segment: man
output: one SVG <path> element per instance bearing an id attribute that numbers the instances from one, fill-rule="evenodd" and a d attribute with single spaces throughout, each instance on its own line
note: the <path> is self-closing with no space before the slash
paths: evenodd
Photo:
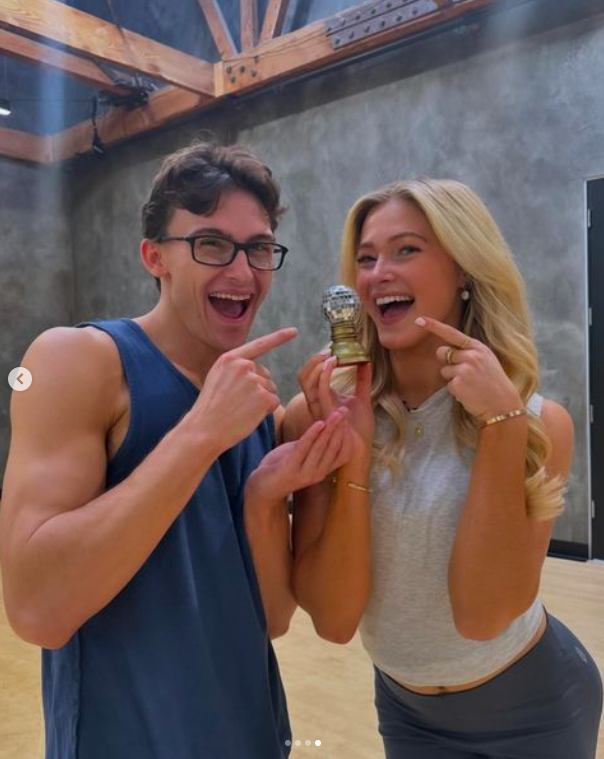
<path id="1" fill-rule="evenodd" d="M 274 383 L 256 359 L 294 337 L 297 331 L 287 328 L 245 344 L 250 327 L 286 251 L 273 237 L 280 214 L 279 190 L 268 169 L 246 148 L 198 144 L 168 157 L 155 179 L 143 213 L 142 264 L 161 283 L 159 303 L 145 316 L 52 329 L 35 340 L 22 362 L 34 375 L 31 388 L 12 397 L 13 432 L 0 519 L 0 543 L 7 615 L 19 636 L 43 648 L 43 695 L 48 759 L 279 759 L 288 755 L 291 738 L 283 689 L 269 636 L 285 632 L 296 604 L 284 583 L 256 576 L 243 524 L 244 484 L 255 469 L 250 508 L 261 515 L 265 506 L 278 530 L 289 529 L 283 500 L 289 488 L 322 477 L 336 464 L 342 441 L 337 421 L 316 428 L 303 447 L 282 446 L 264 457 L 273 445 L 273 414 L 280 406 Z M 285 577 L 289 571 L 289 554 L 260 562 Z M 318 465 L 317 450 L 328 462 Z"/>

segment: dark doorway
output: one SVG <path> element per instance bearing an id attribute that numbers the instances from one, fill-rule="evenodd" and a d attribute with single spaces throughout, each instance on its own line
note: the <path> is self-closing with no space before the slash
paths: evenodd
<path id="1" fill-rule="evenodd" d="M 595 559 L 604 559 L 604 179 L 588 181 L 587 190 L 588 218 L 588 295 L 589 317 L 589 344 L 590 418 L 591 444 L 590 448 L 591 468 L 591 557 Z"/>

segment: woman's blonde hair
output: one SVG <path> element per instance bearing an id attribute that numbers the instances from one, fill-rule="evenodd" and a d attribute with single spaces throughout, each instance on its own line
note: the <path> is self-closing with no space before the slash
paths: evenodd
<path id="1" fill-rule="evenodd" d="M 466 186 L 456 181 L 424 179 L 397 182 L 362 197 L 352 207 L 345 222 L 340 263 L 341 281 L 354 288 L 356 284 L 356 254 L 364 221 L 371 210 L 393 198 L 409 201 L 424 213 L 438 241 L 467 275 L 471 284 L 471 297 L 465 306 L 461 328 L 463 332 L 487 345 L 497 357 L 506 373 L 516 387 L 525 405 L 538 386 L 538 359 L 531 328 L 524 282 L 498 226 L 482 201 Z M 396 432 L 391 439 L 374 446 L 377 459 L 394 469 L 398 468 L 404 444 L 405 413 L 402 401 L 397 395 L 389 352 L 380 344 L 375 326 L 366 313 L 362 310 L 359 323 L 361 338 L 372 359 L 373 368 L 372 397 L 374 407 L 380 407 L 394 422 Z M 539 417 L 529 414 L 525 489 L 528 516 L 537 520 L 550 519 L 560 514 L 563 508 L 564 484 L 560 478 L 548 479 L 544 466 L 551 450 L 551 444 Z M 454 412 L 456 437 L 459 443 L 475 449 L 477 441 L 477 422 L 460 403 L 455 403 Z M 344 371 L 335 381 L 341 391 L 350 391 L 354 382 L 353 373 Z"/>

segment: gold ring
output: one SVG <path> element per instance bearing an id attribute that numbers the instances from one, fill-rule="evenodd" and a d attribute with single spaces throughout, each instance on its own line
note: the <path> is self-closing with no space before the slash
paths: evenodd
<path id="1" fill-rule="evenodd" d="M 472 338 L 470 336 L 466 336 L 466 339 L 460 348 L 460 350 L 462 350 L 466 349 L 469 344 L 470 343 Z"/>
<path id="2" fill-rule="evenodd" d="M 450 346 L 447 349 L 445 356 L 446 362 L 449 365 L 454 365 L 454 361 L 452 359 L 453 355 L 457 349 L 457 348 Z"/>

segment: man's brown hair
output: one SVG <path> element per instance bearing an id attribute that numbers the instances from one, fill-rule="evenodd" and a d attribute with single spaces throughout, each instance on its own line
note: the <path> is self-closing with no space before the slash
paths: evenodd
<path id="1" fill-rule="evenodd" d="M 285 209 L 280 203 L 280 189 L 278 183 L 273 179 L 271 170 L 261 161 L 249 147 L 239 144 L 224 146 L 208 142 L 197 142 L 166 157 L 153 181 L 149 196 L 142 208 L 142 231 L 145 238 L 158 241 L 165 233 L 175 210 L 181 208 L 195 214 L 210 215 L 215 211 L 223 194 L 231 189 L 241 189 L 255 196 L 265 209 L 269 217 L 271 228 L 275 230 Z M 157 285 L 160 290 L 160 280 L 156 278 Z"/>

